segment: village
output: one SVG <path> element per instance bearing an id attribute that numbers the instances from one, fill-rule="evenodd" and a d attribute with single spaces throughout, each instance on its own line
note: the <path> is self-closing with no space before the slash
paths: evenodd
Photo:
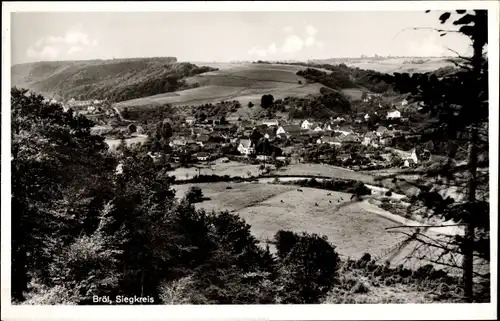
<path id="1" fill-rule="evenodd" d="M 350 114 L 340 114 L 320 123 L 312 119 L 288 119 L 278 118 L 257 120 L 244 118 L 236 115 L 197 118 L 195 114 L 172 124 L 172 135 L 169 140 L 169 149 L 149 152 L 155 163 L 170 163 L 175 167 L 206 163 L 221 158 L 244 162 L 284 165 L 302 163 L 326 163 L 354 170 L 373 170 L 392 167 L 401 168 L 415 167 L 424 162 L 442 159 L 443 157 L 431 154 L 432 146 L 422 148 L 415 143 L 419 137 L 410 124 L 410 113 L 405 112 L 408 102 L 405 98 L 397 104 L 382 105 L 380 94 L 368 94 L 359 103 L 376 107 L 373 112 L 361 112 Z M 128 120 L 115 108 L 105 101 L 94 100 L 82 101 L 71 99 L 63 105 L 65 110 L 71 109 L 96 122 L 92 132 L 108 137 L 107 142 L 111 148 L 116 147 L 122 139 L 129 143 L 144 141 L 148 136 L 146 130 L 140 125 Z M 397 148 L 400 141 L 410 144 L 410 148 Z"/>

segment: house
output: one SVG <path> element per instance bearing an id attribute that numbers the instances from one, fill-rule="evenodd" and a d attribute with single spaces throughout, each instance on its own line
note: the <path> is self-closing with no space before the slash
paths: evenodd
<path id="1" fill-rule="evenodd" d="M 341 144 L 341 142 L 339 138 L 338 137 L 324 136 L 323 136 L 316 141 L 317 144 L 326 144 L 340 146 Z"/>
<path id="2" fill-rule="evenodd" d="M 226 121 L 230 124 L 239 124 L 237 123 L 241 122 L 241 117 L 237 116 L 230 116 L 226 118 Z"/>
<path id="3" fill-rule="evenodd" d="M 405 98 L 401 103 L 402 106 L 404 106 L 408 105 L 408 102 Z"/>
<path id="4" fill-rule="evenodd" d="M 348 126 L 338 126 L 332 130 L 335 132 L 340 133 L 342 133 L 344 135 L 348 135 L 353 133 L 352 129 Z"/>
<path id="5" fill-rule="evenodd" d="M 272 157 L 267 155 L 258 155 L 256 156 L 257 160 L 267 161 L 272 159 Z"/>
<path id="6" fill-rule="evenodd" d="M 389 131 L 387 127 L 383 126 L 379 126 L 376 131 L 377 136 L 379 136 L 379 137 L 383 135 L 384 134 L 388 133 L 388 131 Z"/>
<path id="7" fill-rule="evenodd" d="M 186 116 L 185 123 L 189 125 L 193 125 L 196 121 L 195 117 L 189 116 L 187 118 Z"/>
<path id="8" fill-rule="evenodd" d="M 354 119 L 354 122 L 357 124 L 361 124 L 363 122 L 363 118 L 358 116 Z"/>
<path id="9" fill-rule="evenodd" d="M 364 119 L 366 121 L 368 121 L 370 118 L 371 117 L 367 114 L 365 114 Z"/>
<path id="10" fill-rule="evenodd" d="M 276 156 L 276 160 L 281 161 L 286 161 L 287 158 L 284 156 L 278 156 L 277 158 Z"/>
<path id="11" fill-rule="evenodd" d="M 205 152 L 201 152 L 197 153 L 197 157 L 196 155 L 197 160 L 201 161 L 205 161 L 208 160 L 209 156 L 209 154 Z"/>
<path id="12" fill-rule="evenodd" d="M 243 136 L 248 137 L 250 137 L 253 131 L 254 130 L 246 130 L 243 132 Z"/>
<path id="13" fill-rule="evenodd" d="M 388 146 L 392 145 L 392 137 L 389 133 L 385 133 L 381 136 L 380 137 L 380 144 L 384 146 Z"/>
<path id="14" fill-rule="evenodd" d="M 196 143 L 201 146 L 203 146 L 208 142 L 210 138 L 209 135 L 203 134 L 201 135 L 199 135 L 196 139 Z"/>
<path id="15" fill-rule="evenodd" d="M 373 132 L 367 132 L 363 138 L 363 142 L 362 140 L 361 144 L 366 146 L 371 145 L 375 147 L 378 147 L 378 136 Z"/>
<path id="16" fill-rule="evenodd" d="M 237 149 L 242 155 L 246 155 L 255 154 L 255 147 L 251 140 L 247 139 L 242 139 Z"/>
<path id="17" fill-rule="evenodd" d="M 237 127 L 236 126 L 227 124 L 228 125 L 217 125 L 213 127 L 214 132 L 215 131 L 222 132 L 235 132 L 237 131 Z"/>
<path id="18" fill-rule="evenodd" d="M 171 147 L 176 146 L 185 146 L 187 143 L 188 142 L 184 139 L 174 139 L 174 140 L 169 143 L 169 144 Z"/>
<path id="19" fill-rule="evenodd" d="M 311 129 L 311 128 L 313 124 L 314 123 L 309 121 L 309 120 L 305 120 L 300 124 L 302 125 L 300 125 L 302 129 L 306 129 L 307 130 Z"/>
<path id="20" fill-rule="evenodd" d="M 166 155 L 161 153 L 153 153 L 149 152 L 148 154 L 152 159 L 155 165 L 161 165 L 165 164 L 166 159 Z"/>
<path id="21" fill-rule="evenodd" d="M 401 117 L 401 112 L 397 110 L 392 110 L 388 111 L 386 118 L 389 119 L 400 119 Z"/>
<path id="22" fill-rule="evenodd" d="M 196 127 L 191 129 L 191 135 L 198 135 L 196 136 L 202 135 L 206 135 L 210 134 L 210 131 L 204 128 Z"/>
<path id="23" fill-rule="evenodd" d="M 361 142 L 359 138 L 354 134 L 352 133 L 345 136 L 340 137 L 340 140 L 342 145 L 347 144 L 357 144 Z"/>
<path id="24" fill-rule="evenodd" d="M 430 151 L 419 146 L 417 146 L 411 151 L 411 155 L 410 158 L 417 164 L 423 161 L 426 161 L 430 159 L 431 158 L 431 154 Z"/>
<path id="25" fill-rule="evenodd" d="M 266 139 L 270 139 L 275 138 L 277 129 L 275 126 L 270 126 L 265 132 L 264 136 Z"/>
<path id="26" fill-rule="evenodd" d="M 345 121 L 345 118 L 341 117 L 337 117 L 332 121 L 339 123 L 341 123 Z"/>
<path id="27" fill-rule="evenodd" d="M 314 132 L 322 132 L 323 130 L 323 129 L 318 123 L 313 129 Z"/>
<path id="28" fill-rule="evenodd" d="M 278 128 L 276 132 L 276 135 L 283 136 L 293 136 L 300 135 L 301 131 L 302 133 L 302 129 L 300 126 L 296 125 L 283 125 Z"/>
<path id="29" fill-rule="evenodd" d="M 261 121 L 262 124 L 268 126 L 279 126 L 279 124 L 278 120 L 274 119 L 275 120 L 266 119 Z"/>
<path id="30" fill-rule="evenodd" d="M 408 158 L 404 160 L 404 162 L 403 166 L 406 167 L 415 167 L 417 165 L 414 160 L 413 158 Z"/>
<path id="31" fill-rule="evenodd" d="M 330 122 L 329 122 L 324 125 L 324 131 L 333 131 L 337 126 L 337 124 Z"/>

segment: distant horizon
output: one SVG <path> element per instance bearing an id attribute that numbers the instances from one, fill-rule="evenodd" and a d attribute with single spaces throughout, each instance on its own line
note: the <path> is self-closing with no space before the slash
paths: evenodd
<path id="1" fill-rule="evenodd" d="M 43 60 L 19 63 L 11 65 L 11 67 L 18 65 L 42 63 L 67 62 L 101 61 L 123 60 L 142 59 L 153 59 L 172 58 L 176 58 L 178 63 L 184 63 L 182 62 L 191 63 L 239 63 L 244 62 L 253 63 L 258 61 L 269 62 L 303 62 L 325 60 L 361 59 L 369 59 L 386 58 L 386 59 L 395 58 L 458 58 L 453 56 L 401 56 L 392 55 L 388 56 L 347 57 L 340 57 L 320 58 L 298 59 L 272 59 L 239 60 L 223 61 L 211 61 L 207 60 L 203 61 L 189 60 L 182 60 L 177 57 L 171 56 L 156 56 L 134 57 L 99 58 L 97 59 L 93 58 L 87 59 L 72 59 L 50 60 Z"/>
<path id="2" fill-rule="evenodd" d="M 212 61 L 220 62 L 265 60 L 276 61 L 298 61 L 357 58 L 362 56 L 433 57 L 449 56 L 456 52 L 462 55 L 471 55 L 470 41 L 467 37 L 452 32 L 442 38 L 434 29 L 441 28 L 456 30 L 457 26 L 451 24 L 441 25 L 438 18 L 442 11 L 433 11 L 427 14 L 423 11 L 328 11 L 306 12 L 281 11 L 257 12 L 247 11 L 233 12 L 193 12 L 23 12 L 11 14 L 11 65 L 40 61 L 69 61 L 123 59 L 170 56 L 178 57 L 179 61 Z"/>

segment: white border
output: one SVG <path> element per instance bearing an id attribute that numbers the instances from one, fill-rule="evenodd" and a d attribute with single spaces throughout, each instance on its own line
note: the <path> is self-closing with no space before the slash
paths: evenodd
<path id="1" fill-rule="evenodd" d="M 497 283 L 497 255 L 498 201 L 497 197 L 498 177 L 498 133 L 499 65 L 499 3 L 495 1 L 409 1 L 393 2 L 389 1 L 329 2 L 276 2 L 247 1 L 243 2 L 88 2 L 32 2 L 2 3 L 2 171 L 1 193 L 2 197 L 1 270 L 2 320 L 81 320 L 88 319 L 111 320 L 131 320 L 184 319 L 188 320 L 259 319 L 329 320 L 336 319 L 351 320 L 372 319 L 376 320 L 391 319 L 407 320 L 412 319 L 496 319 Z M 249 305 L 233 306 L 101 306 L 90 307 L 80 306 L 11 306 L 10 301 L 10 122 L 10 13 L 18 11 L 44 12 L 107 11 L 121 12 L 156 11 L 410 11 L 417 10 L 422 11 L 429 9 L 435 10 L 466 9 L 485 9 L 489 10 L 490 118 L 490 191 L 491 247 L 493 259 L 491 263 L 492 289 L 491 304 L 456 304 L 356 305 L 267 305 L 253 306 Z"/>

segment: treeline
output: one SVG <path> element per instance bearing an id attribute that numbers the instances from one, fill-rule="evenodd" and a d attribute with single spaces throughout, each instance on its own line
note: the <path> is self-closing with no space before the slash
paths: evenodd
<path id="1" fill-rule="evenodd" d="M 270 117 L 277 112 L 288 112 L 289 118 L 304 118 L 322 120 L 322 121 L 336 115 L 349 113 L 351 110 L 351 104 L 347 97 L 341 92 L 324 87 L 320 89 L 321 95 L 317 96 L 309 96 L 304 98 L 294 97 L 286 97 L 283 99 L 276 100 L 266 108 L 266 114 Z"/>
<path id="2" fill-rule="evenodd" d="M 318 82 L 333 89 L 355 88 L 362 87 L 366 88 L 375 93 L 383 93 L 391 89 L 390 85 L 382 80 L 373 78 L 374 75 L 383 75 L 385 74 L 372 70 L 367 70 L 354 67 L 350 67 L 344 64 L 335 65 L 325 64 L 307 64 L 302 63 L 294 65 L 301 65 L 311 67 L 304 70 L 297 71 L 297 75 L 301 76 L 312 82 Z M 325 69 L 331 71 L 330 73 L 324 72 L 315 68 Z"/>
<path id="3" fill-rule="evenodd" d="M 172 59 L 152 58 L 140 59 L 82 62 L 77 62 L 57 68 L 51 65 L 45 69 L 43 65 L 34 65 L 32 69 L 38 70 L 36 80 L 30 75 L 23 74 L 30 71 L 27 66 L 13 68 L 13 73 L 18 72 L 13 78 L 18 83 L 27 83 L 30 89 L 44 93 L 56 94 L 66 99 L 74 98 L 78 100 L 98 99 L 116 102 L 186 89 L 196 87 L 196 84 L 189 85 L 184 78 L 217 69 L 205 66 L 198 66 L 187 62 L 178 63 Z M 44 72 L 48 73 L 43 76 Z"/>

